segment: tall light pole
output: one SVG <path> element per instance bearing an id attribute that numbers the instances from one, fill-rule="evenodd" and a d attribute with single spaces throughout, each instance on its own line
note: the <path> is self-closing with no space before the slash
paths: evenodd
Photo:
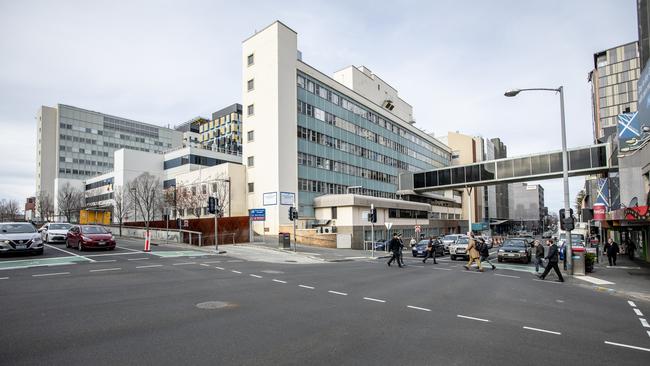
<path id="1" fill-rule="evenodd" d="M 559 86 L 558 88 L 537 88 L 515 89 L 504 92 L 505 97 L 514 97 L 523 91 L 549 91 L 559 93 L 560 97 L 561 125 L 562 148 L 563 166 L 564 203 L 565 219 L 570 219 L 570 206 L 568 172 L 568 157 L 566 141 L 565 109 L 564 104 L 564 97 L 563 86 Z M 566 252 L 565 259 L 569 273 L 569 274 L 573 275 L 572 245 L 571 230 L 566 230 Z"/>

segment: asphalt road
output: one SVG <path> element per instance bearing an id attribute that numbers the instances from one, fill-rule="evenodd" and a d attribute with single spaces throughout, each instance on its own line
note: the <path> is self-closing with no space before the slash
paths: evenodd
<path id="1" fill-rule="evenodd" d="M 121 241 L 115 252 L 62 252 L 48 247 L 56 258 L 74 257 L 76 262 L 49 266 L 24 262 L 34 258 L 0 258 L 0 313 L 1 335 L 0 358 L 2 365 L 90 365 L 143 364 L 232 365 L 354 365 L 377 364 L 421 365 L 459 365 L 474 364 L 503 365 L 592 364 L 641 365 L 650 363 L 650 337 L 642 321 L 650 311 L 650 303 L 635 302 L 582 288 L 570 282 L 537 281 L 531 273 L 502 269 L 481 273 L 463 270 L 462 263 L 445 260 L 436 265 L 406 256 L 407 268 L 387 267 L 384 261 L 362 260 L 319 264 L 261 263 L 168 247 L 154 247 L 152 253 L 139 253 L 140 242 Z"/>

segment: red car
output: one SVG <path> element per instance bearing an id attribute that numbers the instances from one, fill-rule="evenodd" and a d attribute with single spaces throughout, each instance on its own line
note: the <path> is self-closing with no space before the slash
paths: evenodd
<path id="1" fill-rule="evenodd" d="M 66 238 L 66 247 L 71 248 L 76 248 L 80 251 L 90 248 L 105 248 L 109 250 L 115 249 L 116 243 L 112 234 L 102 226 L 90 225 L 81 225 L 77 226 L 73 226 L 68 232 Z"/>

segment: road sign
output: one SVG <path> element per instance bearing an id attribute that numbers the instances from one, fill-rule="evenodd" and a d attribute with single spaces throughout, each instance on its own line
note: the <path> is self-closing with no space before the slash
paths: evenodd
<path id="1" fill-rule="evenodd" d="M 386 222 L 385 225 L 388 231 L 389 230 L 390 230 L 392 226 L 392 223 L 388 222 Z"/>
<path id="2" fill-rule="evenodd" d="M 415 231 L 416 233 L 420 233 L 421 231 L 421 226 L 419 225 L 415 225 Z"/>
<path id="3" fill-rule="evenodd" d="M 265 209 L 250 209 L 249 212 L 249 216 L 252 221 L 265 221 Z"/>

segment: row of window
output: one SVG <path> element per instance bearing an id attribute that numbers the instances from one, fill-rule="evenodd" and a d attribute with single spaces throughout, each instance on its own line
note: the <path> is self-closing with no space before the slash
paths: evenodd
<path id="1" fill-rule="evenodd" d="M 346 194 L 347 186 L 338 184 L 307 179 L 299 178 L 298 181 L 298 191 L 327 194 Z M 357 194 L 378 197 L 396 199 L 396 193 L 373 190 L 365 188 L 358 188 L 353 192 Z"/>
<path id="2" fill-rule="evenodd" d="M 111 185 L 112 185 L 114 181 L 113 177 L 105 179 L 99 181 L 87 184 L 86 185 L 84 189 L 89 190 L 106 186 Z"/>
<path id="3" fill-rule="evenodd" d="M 300 126 L 298 126 L 297 131 L 298 138 L 304 139 L 318 144 L 334 148 L 334 149 L 346 152 L 388 165 L 402 170 L 414 172 L 420 171 L 422 170 L 405 162 L 396 159 L 350 143 L 341 140 Z"/>
<path id="4" fill-rule="evenodd" d="M 77 169 L 65 168 L 60 167 L 62 168 L 59 168 L 59 173 L 62 174 L 80 175 L 87 176 L 94 176 L 102 174 L 104 172 L 94 171 L 81 170 Z"/>
<path id="5" fill-rule="evenodd" d="M 138 147 L 127 145 L 115 143 L 105 141 L 104 143 L 103 141 L 103 146 L 119 149 L 123 148 L 133 150 L 146 152 L 150 152 L 150 149 L 141 147 Z M 154 151 L 157 152 L 161 152 L 159 151 Z"/>
<path id="6" fill-rule="evenodd" d="M 97 144 L 97 140 L 93 139 L 80 137 L 67 135 L 63 134 L 59 134 L 60 140 L 64 140 L 76 142 L 91 144 L 95 145 Z"/>
<path id="7" fill-rule="evenodd" d="M 414 218 L 421 219 L 429 219 L 428 211 L 411 210 L 403 209 L 394 209 L 390 208 L 388 213 L 389 218 L 393 218 L 410 219 Z"/>
<path id="8" fill-rule="evenodd" d="M 431 212 L 430 218 L 433 219 L 440 219 L 459 220 L 461 219 L 461 215 L 459 214 L 447 213 Z"/>
<path id="9" fill-rule="evenodd" d="M 62 152 L 70 152 L 77 153 L 86 154 L 94 156 L 98 156 L 109 157 L 109 153 L 108 152 L 98 151 L 92 150 L 87 152 L 84 148 L 80 148 L 71 146 L 59 145 L 59 151 Z"/>
<path id="10" fill-rule="evenodd" d="M 103 201 L 112 199 L 113 198 L 113 194 L 112 192 L 110 193 L 101 194 L 99 195 L 90 197 L 86 197 L 85 200 L 86 204 L 89 204 Z"/>
<path id="11" fill-rule="evenodd" d="M 113 163 L 104 162 L 85 159 L 71 158 L 72 157 L 59 156 L 59 161 L 63 163 L 84 164 L 103 167 L 113 168 Z"/>
<path id="12" fill-rule="evenodd" d="M 313 117 L 321 121 L 340 128 L 370 141 L 387 147 L 398 152 L 422 161 L 430 165 L 435 165 L 433 159 L 415 151 L 403 145 L 382 136 L 358 125 L 357 125 L 302 101 L 298 100 L 297 105 L 298 113 Z"/>
<path id="13" fill-rule="evenodd" d="M 398 178 L 396 176 L 364 168 L 333 160 L 300 152 L 298 154 L 298 164 L 305 166 L 314 167 L 331 171 L 378 181 L 394 184 L 398 184 Z"/>
<path id="14" fill-rule="evenodd" d="M 637 80 L 640 74 L 640 69 L 631 70 L 615 74 L 599 77 L 599 86 L 606 86 L 614 84 Z"/>
<path id="15" fill-rule="evenodd" d="M 104 129 L 111 129 L 120 132 L 126 132 L 126 133 L 149 137 L 157 139 L 159 138 L 159 129 L 153 126 L 151 126 L 140 123 L 104 116 L 103 121 Z"/>
<path id="16" fill-rule="evenodd" d="M 356 104 L 345 98 L 340 96 L 317 83 L 304 76 L 299 74 L 297 77 L 297 85 L 301 88 L 310 92 L 330 102 L 358 115 L 375 124 L 411 141 L 412 142 L 423 147 L 448 160 L 448 153 L 440 149 L 430 142 L 402 128 L 396 123 L 356 105 Z"/>
<path id="17" fill-rule="evenodd" d="M 184 156 L 164 161 L 164 168 L 165 170 L 188 164 L 193 164 L 205 166 L 213 166 L 217 165 L 228 162 L 223 160 L 196 155 L 186 155 Z"/>

